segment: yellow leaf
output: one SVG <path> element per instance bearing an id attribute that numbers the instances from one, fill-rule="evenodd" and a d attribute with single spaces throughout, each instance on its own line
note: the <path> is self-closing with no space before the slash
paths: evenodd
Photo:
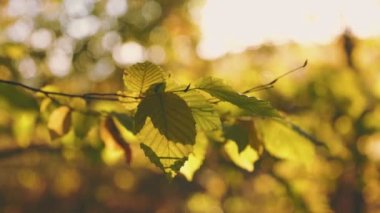
<path id="1" fill-rule="evenodd" d="M 140 94 L 144 93 L 151 85 L 158 83 L 164 82 L 164 71 L 158 66 L 149 62 L 145 62 L 143 63 L 138 63 L 132 66 L 127 68 L 124 72 L 124 83 L 126 87 L 129 91 L 137 92 Z"/>
<path id="2" fill-rule="evenodd" d="M 144 151 L 145 155 L 149 158 L 151 162 L 164 171 L 164 172 L 172 177 L 176 175 L 179 170 L 182 165 L 192 150 L 192 146 L 168 140 L 165 136 L 161 134 L 159 130 L 155 128 L 150 118 L 147 118 L 145 124 L 137 136 L 142 143 L 141 147 Z"/>
<path id="3" fill-rule="evenodd" d="M 200 168 L 203 163 L 206 153 L 208 145 L 208 140 L 205 134 L 203 133 L 198 133 L 196 138 L 196 142 L 193 148 L 193 152 L 189 155 L 188 159 L 180 170 L 180 173 L 184 175 L 188 181 L 192 181 L 194 175 L 196 171 Z"/>
<path id="4" fill-rule="evenodd" d="M 52 139 L 65 135 L 69 131 L 71 123 L 71 110 L 69 107 L 65 106 L 61 106 L 53 111 L 49 118 L 48 124 L 48 128 Z"/>
<path id="5" fill-rule="evenodd" d="M 309 163 L 313 160 L 315 156 L 315 152 L 314 147 L 311 142 L 304 137 L 300 135 L 295 131 L 283 124 L 274 120 L 264 119 L 257 119 L 255 122 L 257 129 L 259 132 L 265 146 L 265 149 L 274 156 L 283 159 L 295 161 L 302 163 Z"/>
<path id="6" fill-rule="evenodd" d="M 244 150 L 239 153 L 237 144 L 234 141 L 230 140 L 225 144 L 224 149 L 225 151 L 229 157 L 235 164 L 241 168 L 251 172 L 254 170 L 254 162 L 256 162 L 259 158 L 258 154 L 251 146 L 247 146 Z"/>
<path id="7" fill-rule="evenodd" d="M 207 101 L 207 99 L 197 91 L 193 90 L 190 90 L 186 92 L 182 92 L 178 93 L 179 96 L 185 100 L 192 112 L 195 122 L 196 120 L 197 127 L 201 130 L 205 131 L 209 131 L 219 129 L 221 129 L 221 123 L 220 118 L 213 105 Z"/>

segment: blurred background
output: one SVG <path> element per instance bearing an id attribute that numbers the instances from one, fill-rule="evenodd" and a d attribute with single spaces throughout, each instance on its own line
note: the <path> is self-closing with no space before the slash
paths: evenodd
<path id="1" fill-rule="evenodd" d="M 212 75 L 222 78 L 239 91 L 269 82 L 284 72 L 301 65 L 306 58 L 310 62 L 306 68 L 278 81 L 273 88 L 255 93 L 257 97 L 268 100 L 288 118 L 319 141 L 319 145 L 284 137 L 277 139 L 278 145 L 265 144 L 266 150 L 254 164 L 241 168 L 235 165 L 225 151 L 223 144 L 209 141 L 202 166 L 192 177 L 181 175 L 170 182 L 148 162 L 136 145 L 132 143 L 132 164 L 128 166 L 120 149 L 102 144 L 96 116 L 75 115 L 73 129 L 60 141 L 51 140 L 46 125 L 48 114 L 47 100 L 37 101 L 34 94 L 0 83 L 0 212 L 9 212 L 58 212 L 380 212 L 380 6 L 379 0 L 334 0 L 328 1 L 306 0 L 269 1 L 220 0 L 1 0 L 0 5 L 0 79 L 17 81 L 38 88 L 43 87 L 70 93 L 99 92 L 112 92 L 123 90 L 122 71 L 126 66 L 147 60 L 160 65 L 174 75 L 181 82 L 188 82 L 205 75 Z M 124 107 L 104 102 L 93 102 L 84 107 L 78 100 L 67 100 L 72 104 L 99 111 L 112 111 L 122 115 Z M 278 126 L 267 126 L 276 137 Z"/>

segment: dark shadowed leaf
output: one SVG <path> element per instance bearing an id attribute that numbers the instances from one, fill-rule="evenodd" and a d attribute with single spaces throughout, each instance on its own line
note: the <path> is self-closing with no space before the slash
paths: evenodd
<path id="1" fill-rule="evenodd" d="M 145 156 L 147 156 L 151 162 L 163 171 L 165 171 L 164 167 L 161 162 L 160 159 L 151 148 L 143 143 L 140 144 L 141 149 L 143 149 Z"/>
<path id="2" fill-rule="evenodd" d="M 175 162 L 175 163 L 170 166 L 170 169 L 178 173 L 179 171 L 188 159 L 187 157 L 184 157 L 176 161 Z"/>
<path id="3" fill-rule="evenodd" d="M 143 127 L 147 118 L 150 117 L 154 126 L 163 135 L 169 140 L 185 144 L 194 144 L 196 135 L 195 122 L 190 109 L 184 100 L 177 95 L 173 93 L 157 93 L 148 96 L 142 100 L 138 107 L 135 117 L 136 132 L 139 132 Z"/>
<path id="4" fill-rule="evenodd" d="M 124 153 L 126 160 L 128 164 L 131 162 L 132 152 L 131 154 L 131 149 L 128 142 L 123 138 L 112 117 L 108 116 L 104 121 L 101 126 L 100 133 L 101 139 L 105 142 L 106 146 L 107 147 L 112 149 L 113 148 L 122 149 Z"/>
<path id="5" fill-rule="evenodd" d="M 111 117 L 112 116 L 119 121 L 121 125 L 129 131 L 132 132 L 134 131 L 134 122 L 133 118 L 127 115 L 120 113 L 111 113 Z"/>
<path id="6" fill-rule="evenodd" d="M 263 146 L 262 141 L 258 138 L 256 129 L 254 123 L 252 119 L 237 119 L 233 125 L 224 127 L 224 133 L 226 138 L 235 141 L 238 147 L 238 149 L 239 153 L 243 151 L 248 145 L 250 145 L 260 154 L 263 150 Z"/>
<path id="7" fill-rule="evenodd" d="M 245 95 L 240 94 L 227 85 L 220 79 L 209 77 L 206 78 L 202 79 L 198 82 L 197 82 L 195 87 L 210 94 L 212 96 L 219 99 L 219 100 L 229 102 L 235 105 L 253 115 L 264 116 L 278 116 L 276 110 L 271 106 L 269 102 L 261 100 L 259 100 L 254 97 L 249 97 Z"/>
<path id="8" fill-rule="evenodd" d="M 97 123 L 97 117 L 96 117 L 92 115 L 87 115 L 81 112 L 75 111 L 73 112 L 72 113 L 72 123 L 74 131 L 76 136 L 83 139 L 87 134 L 92 127 Z"/>
<path id="9" fill-rule="evenodd" d="M 235 125 L 225 127 L 224 129 L 225 135 L 226 138 L 235 141 L 238 147 L 238 151 L 239 153 L 246 148 L 246 147 L 249 143 L 249 134 L 248 129 L 247 129 L 243 127 L 238 124 L 233 124 Z"/>
<path id="10" fill-rule="evenodd" d="M 11 107 L 14 107 L 27 110 L 37 110 L 38 108 L 38 104 L 34 97 L 30 94 L 20 89 L 13 86 L 0 84 L 0 99 L 2 99 L 6 101 Z"/>

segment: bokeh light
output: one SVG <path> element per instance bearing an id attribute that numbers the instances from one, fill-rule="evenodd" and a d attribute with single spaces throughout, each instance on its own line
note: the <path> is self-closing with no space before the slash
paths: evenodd
<path id="1" fill-rule="evenodd" d="M 0 197 L 0 212 L 48 212 L 55 209 L 64 212 L 320 212 L 348 212 L 353 209 L 371 212 L 380 212 L 380 121 L 380 62 L 380 4 L 378 0 L 322 0 L 270 0 L 266 1 L 246 0 L 190 0 L 178 1 L 156 0 L 0 0 L 0 80 L 10 80 L 46 90 L 74 94 L 103 93 L 113 101 L 84 100 L 77 98 L 51 97 L 0 83 Z M 169 87 L 176 85 L 193 88 L 197 80 L 205 76 L 220 78 L 238 92 L 273 81 L 277 77 L 302 64 L 306 58 L 309 62 L 307 66 L 277 80 L 273 85 L 245 94 L 270 102 L 285 119 L 262 119 L 257 116 L 250 116 L 228 103 L 213 102 L 223 124 L 223 129 L 199 134 L 193 152 L 176 177 L 170 181 L 146 156 L 133 132 L 134 110 L 140 99 L 123 98 L 120 104 L 115 94 L 131 95 L 124 85 L 123 70 L 134 63 L 150 61 L 168 71 Z M 132 160 L 127 163 L 126 152 L 113 140 L 105 141 L 104 130 L 108 131 L 108 139 L 112 139 L 115 133 L 105 127 L 104 118 L 112 115 L 123 142 L 130 144 Z M 65 135 L 55 139 L 46 125 L 58 120 L 71 121 Z M 50 120 L 59 103 L 64 105 L 66 115 Z M 232 125 L 243 132 L 233 139 L 227 137 L 227 130 Z"/>
<path id="2" fill-rule="evenodd" d="M 376 24 L 380 19 L 380 3 L 375 0 L 355 1 L 357 0 L 343 1 L 339 0 L 327 1 L 310 0 L 304 1 L 300 0 L 280 1 L 276 0 L 262 1 L 252 1 L 240 0 L 236 1 L 222 0 L 208 0 L 202 10 L 201 15 L 200 25 L 202 33 L 202 39 L 199 45 L 199 53 L 201 57 L 211 59 L 219 57 L 229 52 L 240 52 L 244 50 L 249 46 L 253 46 L 268 43 L 281 44 L 285 42 L 295 42 L 303 44 L 325 44 L 332 41 L 346 29 L 351 29 L 354 34 L 363 38 L 380 35 L 380 27 Z"/>
<path id="3" fill-rule="evenodd" d="M 116 62 L 121 65 L 124 65 L 131 64 L 144 61 L 145 57 L 145 51 L 143 47 L 139 44 L 135 42 L 128 42 L 114 47 L 113 52 L 113 57 Z"/>

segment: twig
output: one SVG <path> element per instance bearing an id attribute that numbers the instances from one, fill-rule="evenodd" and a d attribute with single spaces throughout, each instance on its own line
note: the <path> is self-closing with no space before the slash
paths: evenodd
<path id="1" fill-rule="evenodd" d="M 13 148 L 4 150 L 0 150 L 0 159 L 4 159 L 30 152 L 36 151 L 41 152 L 53 153 L 57 153 L 61 152 L 61 148 L 56 148 L 46 145 L 31 145 L 31 146 L 24 148 Z"/>
<path id="2" fill-rule="evenodd" d="M 32 87 L 18 82 L 0 79 L 0 83 L 2 83 L 6 84 L 20 87 L 33 92 L 40 93 L 44 94 L 47 97 L 51 98 L 51 95 L 67 97 L 74 98 L 79 98 L 87 100 L 95 100 L 114 101 L 119 101 L 118 97 L 127 98 L 140 99 L 141 97 L 130 96 L 122 94 L 112 93 L 91 93 L 75 94 L 60 92 L 47 91 L 42 89 Z"/>
<path id="3" fill-rule="evenodd" d="M 273 118 L 273 120 L 281 124 L 286 126 L 301 136 L 308 140 L 312 143 L 318 146 L 324 147 L 324 148 L 328 149 L 328 147 L 325 142 L 323 142 L 318 139 L 314 136 L 307 132 L 299 126 L 295 124 L 290 121 L 283 118 L 281 119 Z"/>
<path id="4" fill-rule="evenodd" d="M 266 89 L 273 88 L 275 83 L 280 79 L 284 77 L 289 74 L 304 68 L 307 66 L 308 61 L 306 59 L 304 63 L 304 64 L 287 72 L 282 74 L 273 80 L 268 83 L 261 85 L 256 86 L 249 89 L 243 92 L 242 94 L 246 94 L 252 92 L 258 91 Z"/>

